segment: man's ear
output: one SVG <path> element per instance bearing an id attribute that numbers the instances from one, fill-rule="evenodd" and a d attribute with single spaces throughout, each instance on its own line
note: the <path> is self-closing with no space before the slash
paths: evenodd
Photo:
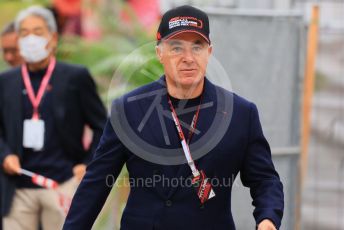
<path id="1" fill-rule="evenodd" d="M 58 40 L 58 35 L 55 31 L 55 33 L 52 33 L 52 35 L 50 43 L 48 45 L 49 49 L 50 47 L 52 51 L 55 52 L 57 48 Z"/>
<path id="2" fill-rule="evenodd" d="M 160 63 L 162 63 L 162 49 L 161 45 L 157 45 L 155 48 L 157 57 Z"/>
<path id="3" fill-rule="evenodd" d="M 213 47 L 214 46 L 210 45 L 209 44 L 208 51 L 209 56 L 212 55 Z"/>

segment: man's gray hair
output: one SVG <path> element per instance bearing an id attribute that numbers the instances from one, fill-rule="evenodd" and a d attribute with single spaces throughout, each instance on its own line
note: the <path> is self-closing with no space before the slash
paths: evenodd
<path id="1" fill-rule="evenodd" d="M 19 12 L 15 20 L 15 29 L 18 33 L 20 28 L 20 23 L 28 17 L 31 16 L 36 16 L 42 18 L 46 23 L 50 32 L 55 33 L 53 32 L 57 32 L 57 26 L 56 21 L 52 12 L 48 9 L 44 8 L 40 6 L 32 6 Z"/>
<path id="2" fill-rule="evenodd" d="M 14 33 L 15 31 L 14 22 L 11 22 L 6 25 L 5 26 L 1 32 L 1 37 L 11 33 Z"/>

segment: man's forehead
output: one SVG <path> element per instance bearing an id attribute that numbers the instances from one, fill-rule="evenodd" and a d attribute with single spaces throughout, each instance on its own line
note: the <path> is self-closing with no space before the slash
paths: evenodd
<path id="1" fill-rule="evenodd" d="M 169 37 L 171 38 L 165 39 L 165 41 L 166 43 L 171 45 L 172 44 L 183 44 L 187 43 L 196 44 L 208 44 L 206 40 L 201 36 L 195 33 L 183 33 L 175 36 Z"/>
<path id="2" fill-rule="evenodd" d="M 40 16 L 31 15 L 22 20 L 20 24 L 20 29 L 31 28 L 35 29 L 44 28 L 48 28 L 48 26 L 46 22 L 43 18 L 39 17 Z"/>

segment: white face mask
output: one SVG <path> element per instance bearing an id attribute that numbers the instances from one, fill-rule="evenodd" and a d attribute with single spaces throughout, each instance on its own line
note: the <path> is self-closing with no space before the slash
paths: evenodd
<path id="1" fill-rule="evenodd" d="M 19 39 L 19 43 L 20 53 L 21 55 L 27 63 L 36 63 L 41 61 L 48 57 L 50 52 L 46 49 L 46 47 L 49 41 L 45 37 L 39 36 L 32 34 L 29 35 Z"/>

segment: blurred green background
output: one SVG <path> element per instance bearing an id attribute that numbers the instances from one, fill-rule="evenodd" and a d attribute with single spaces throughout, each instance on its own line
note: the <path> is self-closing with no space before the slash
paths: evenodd
<path id="1" fill-rule="evenodd" d="M 101 36 L 95 40 L 85 39 L 84 37 L 75 35 L 61 35 L 57 52 L 57 59 L 71 63 L 84 65 L 88 67 L 97 83 L 100 94 L 105 103 L 107 103 L 107 95 L 111 95 L 112 99 L 125 91 L 156 79 L 162 74 L 162 68 L 160 64 L 157 60 L 152 58 L 155 54 L 154 39 L 155 41 L 155 31 L 147 28 L 138 22 L 135 12 L 127 1 L 109 0 L 89 6 L 97 17 L 97 25 L 101 32 Z M 14 19 L 17 13 L 22 9 L 32 5 L 40 5 L 50 7 L 53 0 L 0 0 L 1 11 L 0 18 L 0 26 L 1 28 Z M 0 58 L 0 72 L 9 67 Z M 140 56 L 128 58 L 128 54 L 134 51 Z M 123 22 L 122 13 L 129 17 L 129 22 Z M 135 76 L 132 76 L 132 68 L 139 68 L 141 71 L 135 71 Z M 113 77 L 117 85 L 110 84 Z M 120 85 L 125 83 L 125 89 Z M 118 88 L 118 93 L 111 91 L 117 91 Z M 125 64 L 122 60 L 126 60 Z M 156 27 L 155 24 L 152 28 Z"/>

